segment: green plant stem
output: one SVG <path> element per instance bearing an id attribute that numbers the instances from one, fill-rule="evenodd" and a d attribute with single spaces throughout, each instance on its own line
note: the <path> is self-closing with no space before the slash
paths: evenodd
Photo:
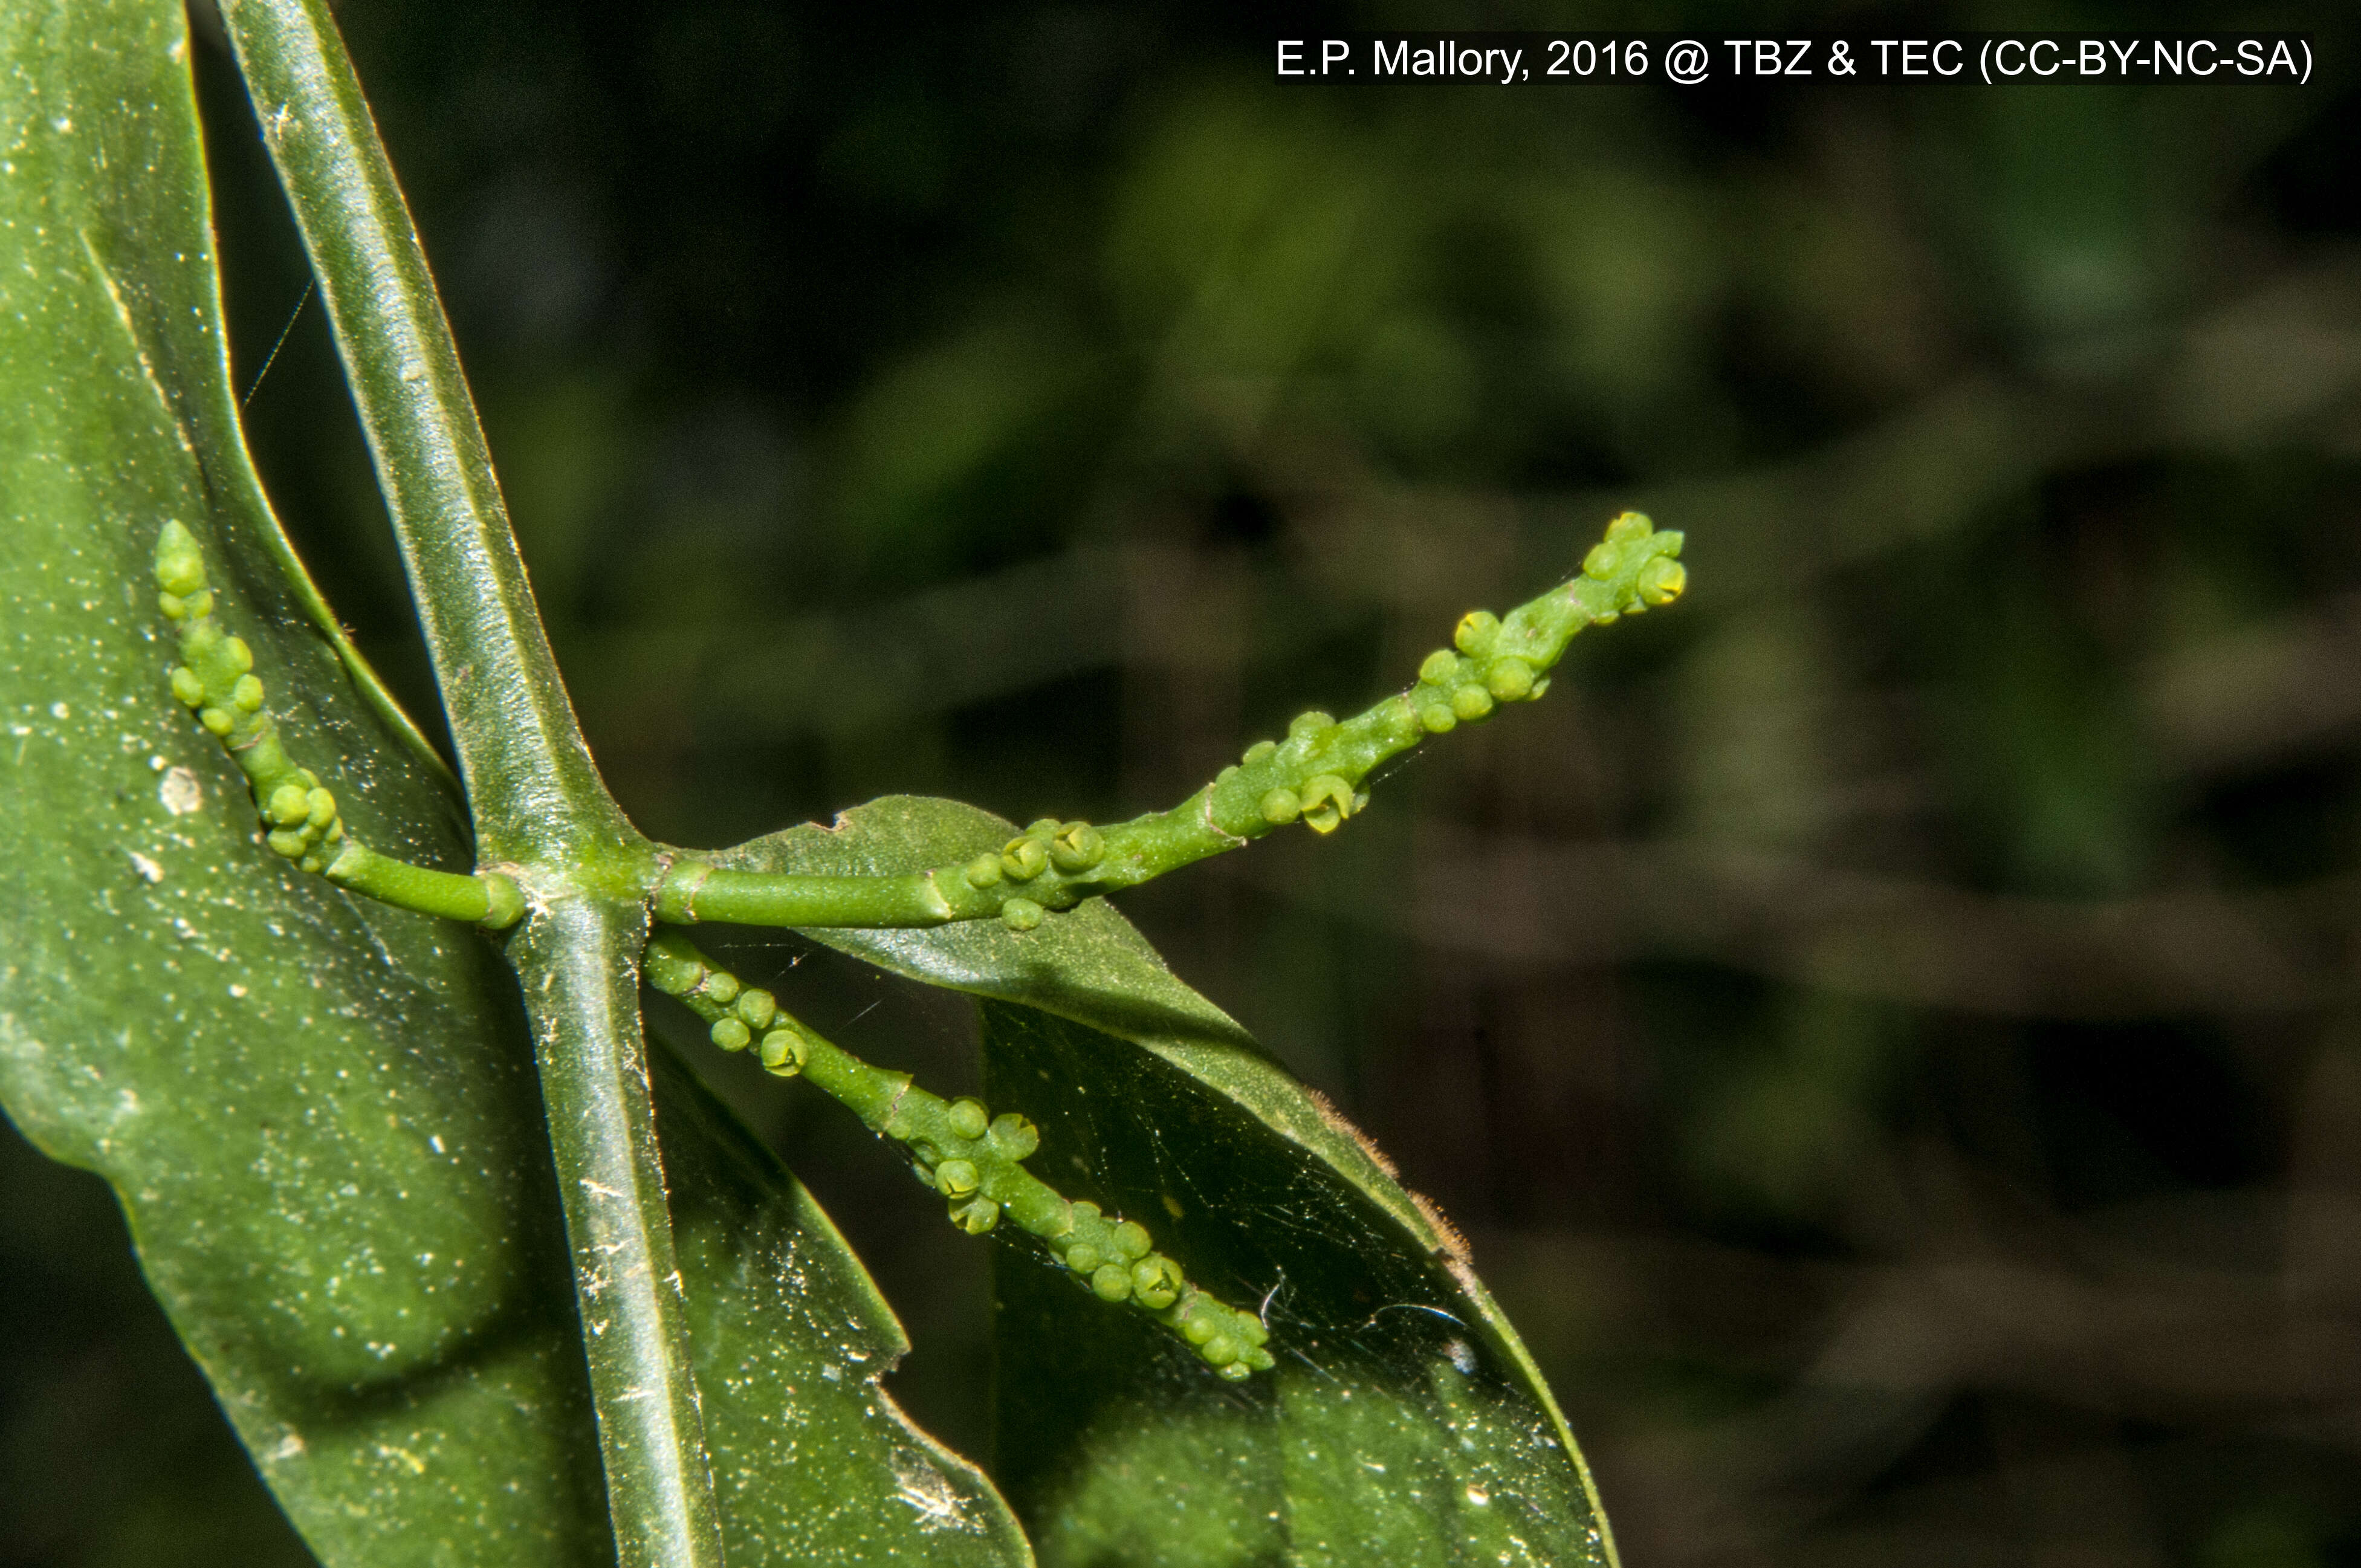
<path id="1" fill-rule="evenodd" d="M 548 1128 L 562 1192 L 620 1563 L 719 1568 L 722 1556 L 698 1393 L 692 1376 L 681 1287 L 653 1122 L 634 959 L 646 938 L 645 917 L 638 909 L 604 899 L 569 898 L 555 901 L 511 940 L 522 972 L 544 992 L 533 1012 Z"/>
<path id="2" fill-rule="evenodd" d="M 1180 806 L 1104 828 L 1043 818 L 995 854 L 906 875 L 858 878 L 785 875 L 719 867 L 695 852 L 682 851 L 656 885 L 653 907 L 660 920 L 795 927 L 925 927 L 997 916 L 1020 931 L 1089 897 L 1126 889 L 1299 821 L 1325 835 L 1367 804 L 1360 786 L 1378 765 L 1435 735 L 1486 718 L 1500 704 L 1540 697 L 1571 639 L 1584 629 L 1672 602 L 1686 586 L 1678 532 L 1656 532 L 1646 517 L 1626 512 L 1586 558 L 1582 574 L 1499 618 L 1476 610 L 1461 620 L 1451 647 L 1428 655 L 1413 687 L 1340 723 L 1318 711 L 1298 716 L 1283 741 L 1261 741 Z"/>
<path id="3" fill-rule="evenodd" d="M 304 237 L 405 561 L 467 789 L 480 858 L 530 891 L 530 915 L 508 947 L 533 1020 L 555 1159 L 566 1209 L 612 1520 L 622 1568 L 719 1568 L 720 1532 L 681 1308 L 631 975 L 657 859 L 609 796 L 585 746 L 540 621 L 462 371 L 416 233 L 324 0 L 223 0 L 222 11 L 267 144 Z M 378 884 L 398 895 L 418 891 L 388 874 Z"/>
<path id="4" fill-rule="evenodd" d="M 634 839 L 599 778 L 583 741 L 539 619 L 451 334 L 407 208 L 324 0 L 224 0 L 222 9 L 261 128 L 305 240 L 404 558 L 447 710 L 484 858 L 493 861 L 550 859 L 562 846 Z"/>
<path id="5" fill-rule="evenodd" d="M 860 1115 L 869 1127 L 909 1150 L 918 1179 L 945 1197 L 952 1222 L 972 1235 L 993 1231 L 1004 1215 L 1043 1245 L 1049 1257 L 1103 1299 L 1141 1310 L 1175 1334 L 1220 1376 L 1236 1382 L 1274 1365 L 1265 1328 L 1255 1315 L 1229 1306 L 1189 1280 L 1178 1262 L 1156 1251 L 1146 1226 L 1103 1214 L 1094 1203 L 1069 1201 L 1022 1165 L 1039 1146 L 1038 1129 L 1014 1112 L 995 1117 L 972 1098 L 948 1102 L 913 1084 L 909 1075 L 878 1068 L 847 1052 L 780 1009 L 770 992 L 747 988 L 676 932 L 664 930 L 649 941 L 644 973 L 654 989 L 680 999 L 709 1025 L 713 1043 L 732 1051 L 756 1045 L 763 1068 L 780 1077 L 802 1076 Z"/>

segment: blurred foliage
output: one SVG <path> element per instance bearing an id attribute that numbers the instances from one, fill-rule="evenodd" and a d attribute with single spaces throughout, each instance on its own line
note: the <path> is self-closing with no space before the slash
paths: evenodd
<path id="1" fill-rule="evenodd" d="M 2351 192 L 2361 101 L 2331 72 L 2310 89 L 1274 89 L 1269 38 L 1434 19 L 1380 5 L 1246 16 L 1191 5 L 829 8 L 348 0 L 341 13 L 451 304 L 552 630 L 601 764 L 650 832 L 718 845 L 897 789 L 1099 819 L 1168 804 L 1305 703 L 1350 707 L 1397 684 L 1460 609 L 1524 598 L 1627 503 L 1688 532 L 1692 602 L 1576 647 L 1554 696 L 1380 782 L 1371 815 L 1333 843 L 1276 842 L 1125 900 L 1175 966 L 1339 1102 L 1455 1219 L 1569 1406 L 1632 1562 L 2316 1565 L 2361 1560 L 2361 1041 L 2354 964 L 2361 825 L 2361 258 Z M 7 1149 L 0 1563 L 259 1563 L 264 1503 L 137 1286 L 94 1185 Z M 894 1386 L 946 1441 L 984 1447 L 983 1265 L 862 1131 L 795 1089 L 725 1084 L 840 1219 L 918 1343 Z M 332 598 L 423 717 L 434 708 L 400 576 L 314 303 L 250 404 L 258 460 Z M 973 1027 L 962 1006 L 771 938 L 724 955 L 851 1047 L 950 1091 L 973 1086 Z M 300 255 L 219 48 L 203 55 L 242 380 L 251 378 L 304 288 Z M 2328 8 L 1779 9 L 1782 30 L 2311 26 L 2328 61 L 2357 40 Z M 1702 4 L 1587 10 L 1491 7 L 1486 24 L 1759 30 L 1762 13 Z"/>

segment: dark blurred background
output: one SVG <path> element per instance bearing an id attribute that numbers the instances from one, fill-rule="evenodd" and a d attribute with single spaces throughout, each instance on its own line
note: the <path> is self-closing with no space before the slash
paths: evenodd
<path id="1" fill-rule="evenodd" d="M 1286 836 L 1123 901 L 1177 968 L 1368 1129 L 1455 1220 L 1572 1413 L 1633 1565 L 1897 1563 L 2289 1568 L 2361 1562 L 2361 276 L 2353 24 L 2323 6 L 1516 6 L 916 5 L 347 0 L 339 11 L 440 274 L 545 612 L 595 750 L 628 810 L 657 837 L 719 845 L 895 790 L 1104 820 L 1172 803 L 1302 706 L 1351 709 L 1400 685 L 1462 610 L 1538 592 L 1626 505 L 1686 532 L 1694 592 L 1678 609 L 1581 638 L 1552 694 L 1393 771 L 1347 833 Z M 0 1133 L 0 1564 L 253 1564 L 302 1559 L 140 1285 L 104 1188 L 42 1162 Z M 1277 88 L 1274 37 L 1438 23 L 1759 33 L 2312 27 L 2323 65 L 2308 89 Z M 893 1387 L 949 1441 L 985 1448 L 983 1256 L 847 1115 L 704 1061 L 869 1257 L 918 1344 Z M 400 574 L 314 301 L 250 404 L 258 459 L 332 599 L 422 715 L 434 705 Z M 282 332 L 307 277 L 214 23 L 200 51 L 242 386 Z M 974 1081 L 965 1008 L 769 937 L 730 949 L 824 1029 L 946 1090 Z"/>

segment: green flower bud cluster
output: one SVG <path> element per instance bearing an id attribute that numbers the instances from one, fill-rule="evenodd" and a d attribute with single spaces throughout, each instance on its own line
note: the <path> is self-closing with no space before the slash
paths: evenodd
<path id="1" fill-rule="evenodd" d="M 1086 822 L 1044 818 L 1036 821 L 996 853 L 983 853 L 958 868 L 958 883 L 963 891 L 991 898 L 998 888 L 998 914 L 1012 931 L 1030 931 L 1041 925 L 1047 908 L 1069 908 L 1084 894 L 1072 886 L 1102 863 L 1107 850 L 1101 832 Z M 1052 875 L 1038 890 L 1049 895 L 1049 904 L 1014 890 L 1042 879 L 1046 872 Z"/>
<path id="2" fill-rule="evenodd" d="M 1104 827 L 1045 817 L 999 850 L 960 863 L 895 877 L 828 878 L 719 869 L 685 855 L 655 892 L 658 918 L 681 923 L 709 919 L 794 927 L 917 927 L 997 916 L 1013 932 L 1027 932 L 1089 896 L 1121 891 L 1297 822 L 1325 836 L 1369 804 L 1362 785 L 1376 767 L 1428 738 L 1488 716 L 1500 704 L 1537 698 L 1548 688 L 1547 674 L 1580 630 L 1673 602 L 1686 587 L 1680 532 L 1656 531 L 1647 517 L 1629 511 L 1613 520 L 1575 578 L 1499 617 L 1478 609 L 1460 620 L 1450 647 L 1428 655 L 1412 687 L 1343 721 L 1317 710 L 1297 716 L 1284 739 L 1257 741 L 1205 787 L 1172 809 Z"/>
<path id="3" fill-rule="evenodd" d="M 314 773 L 295 764 L 284 750 L 266 705 L 264 684 L 252 673 L 255 659 L 247 642 L 225 632 L 214 618 L 214 599 L 196 543 L 184 525 L 168 521 L 159 539 L 156 561 L 159 609 L 178 627 L 181 663 L 170 672 L 172 692 L 207 730 L 222 740 L 247 776 L 268 828 L 267 841 L 271 850 L 313 872 L 324 872 L 347 839 L 334 797 Z"/>
<path id="4" fill-rule="evenodd" d="M 680 999 L 708 1024 L 712 1039 L 725 1049 L 743 1049 L 759 1028 L 761 1061 L 778 1076 L 804 1076 L 909 1151 L 917 1178 L 945 1198 L 951 1222 L 971 1235 L 992 1232 L 1004 1217 L 1041 1244 L 1050 1257 L 1105 1302 L 1127 1304 L 1165 1324 L 1223 1377 L 1240 1381 L 1274 1365 L 1260 1319 L 1226 1304 L 1190 1282 L 1178 1263 L 1155 1250 L 1149 1231 L 1136 1222 L 1107 1216 L 1088 1201 L 1070 1201 L 1022 1166 L 1039 1146 L 1039 1130 L 1015 1112 L 994 1116 L 975 1099 L 944 1100 L 913 1085 L 907 1075 L 884 1070 L 858 1059 L 780 1011 L 770 993 L 744 987 L 675 932 L 664 931 L 649 943 L 643 972 L 655 989 Z M 1046 837 L 1053 848 L 1068 835 L 1054 822 Z M 1038 844 L 1045 837 L 1030 830 L 1011 844 Z M 1086 843 L 1073 843 L 1070 854 L 1086 853 Z"/>
<path id="5" fill-rule="evenodd" d="M 1551 684 L 1542 674 L 1561 655 L 1566 641 L 1586 622 L 1605 623 L 1674 601 L 1686 587 L 1686 571 L 1676 558 L 1683 535 L 1656 532 L 1645 515 L 1627 511 L 1611 521 L 1605 537 L 1585 557 L 1582 576 L 1554 593 L 1512 612 L 1507 622 L 1482 609 L 1468 612 L 1455 629 L 1452 648 L 1435 650 L 1421 665 L 1418 683 L 1406 697 L 1424 732 L 1438 735 L 1488 716 L 1498 704 L 1540 698 Z M 1570 624 L 1570 610 L 1583 618 Z"/>
<path id="6" fill-rule="evenodd" d="M 498 928 L 513 923 L 522 914 L 522 897 L 511 879 L 499 876 L 462 877 L 406 864 L 371 852 L 347 833 L 334 796 L 314 773 L 295 763 L 280 741 L 248 643 L 225 630 L 214 619 L 215 601 L 198 544 L 187 527 L 173 520 L 160 530 L 155 562 L 159 609 L 178 629 L 180 663 L 169 674 L 173 694 L 225 746 L 247 779 L 266 828 L 268 847 L 303 869 L 392 903 Z"/>

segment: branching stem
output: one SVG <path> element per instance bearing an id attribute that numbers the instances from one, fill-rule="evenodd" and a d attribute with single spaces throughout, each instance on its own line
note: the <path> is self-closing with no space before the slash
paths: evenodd
<path id="1" fill-rule="evenodd" d="M 803 1076 L 911 1152 L 917 1179 L 947 1198 L 952 1222 L 972 1235 L 992 1231 L 1003 1215 L 1042 1244 L 1049 1255 L 1105 1301 L 1128 1304 L 1167 1327 L 1223 1377 L 1235 1381 L 1273 1366 L 1266 1328 L 1254 1314 L 1230 1307 L 1190 1281 L 1177 1262 L 1155 1250 L 1149 1232 L 1136 1222 L 1104 1216 L 1093 1203 L 1069 1201 L 1021 1164 L 1039 1146 L 1039 1133 L 1027 1118 L 1011 1112 L 994 1118 L 979 1101 L 947 1101 L 914 1085 L 908 1075 L 876 1068 L 836 1046 L 783 1011 L 770 992 L 744 986 L 675 931 L 664 931 L 650 940 L 643 972 L 655 989 L 679 998 L 709 1025 L 711 1039 L 727 1051 L 755 1047 L 765 1069 L 780 1076 Z"/>
<path id="2" fill-rule="evenodd" d="M 498 928 L 513 924 L 523 911 L 523 898 L 513 880 L 498 873 L 458 874 L 422 867 L 375 853 L 346 830 L 333 794 L 312 770 L 298 766 L 283 748 L 247 643 L 220 627 L 202 554 L 190 531 L 175 520 L 160 531 L 155 564 L 160 609 L 178 628 L 181 663 L 170 672 L 173 693 L 224 745 L 248 780 L 272 850 L 352 890 L 409 909 Z"/>

